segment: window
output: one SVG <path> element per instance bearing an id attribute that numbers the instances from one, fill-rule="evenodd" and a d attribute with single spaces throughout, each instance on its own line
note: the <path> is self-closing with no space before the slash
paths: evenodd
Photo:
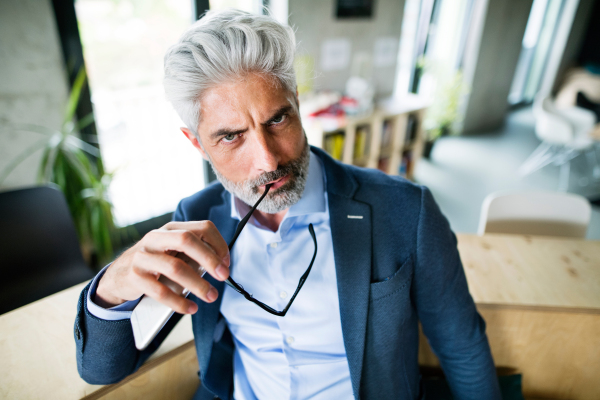
<path id="1" fill-rule="evenodd" d="M 173 211 L 180 200 L 202 189 L 204 185 L 203 165 L 201 156 L 178 129 L 184 125 L 165 98 L 162 84 L 164 52 L 174 43 L 193 21 L 192 1 L 178 0 L 77 0 L 75 6 L 91 89 L 100 146 L 106 170 L 114 173 L 110 194 L 114 204 L 117 223 L 122 227 Z"/>

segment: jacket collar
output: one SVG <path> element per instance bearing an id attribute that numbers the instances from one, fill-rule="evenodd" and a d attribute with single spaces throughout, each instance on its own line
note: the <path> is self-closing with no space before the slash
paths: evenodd
<path id="1" fill-rule="evenodd" d="M 358 188 L 358 185 L 355 179 L 349 172 L 347 167 L 342 165 L 321 149 L 311 146 L 311 150 L 318 156 L 323 163 L 327 182 L 327 192 L 349 198 L 353 197 Z"/>

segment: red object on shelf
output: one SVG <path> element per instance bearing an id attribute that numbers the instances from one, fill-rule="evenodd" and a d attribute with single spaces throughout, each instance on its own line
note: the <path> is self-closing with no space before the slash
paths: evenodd
<path id="1" fill-rule="evenodd" d="M 346 96 L 343 96 L 338 102 L 327 107 L 309 114 L 309 116 L 314 117 L 345 117 L 346 113 L 345 109 L 350 108 L 355 108 L 358 106 L 358 102 L 354 99 Z"/>
<path id="2" fill-rule="evenodd" d="M 324 109 L 308 114 L 312 117 L 342 117 L 346 114 L 345 113 L 343 109 L 339 103 L 336 103 Z"/>

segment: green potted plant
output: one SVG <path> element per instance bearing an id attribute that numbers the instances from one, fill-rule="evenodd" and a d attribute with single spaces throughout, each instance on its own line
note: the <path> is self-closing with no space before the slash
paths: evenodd
<path id="1" fill-rule="evenodd" d="M 43 153 L 38 172 L 38 184 L 56 184 L 64 194 L 74 221 L 84 256 L 95 267 L 102 265 L 114 256 L 113 244 L 118 237 L 118 231 L 114 223 L 113 206 L 108 196 L 108 187 L 113 175 L 105 173 L 99 149 L 79 139 L 79 131 L 94 122 L 93 113 L 75 122 L 75 113 L 86 78 L 85 71 L 82 67 L 76 78 L 69 96 L 61 129 L 55 130 L 43 126 L 28 124 L 16 126 L 16 130 L 40 134 L 44 137 L 15 157 L 0 174 L 0 184 L 24 160 L 37 150 L 43 148 Z"/>
<path id="2" fill-rule="evenodd" d="M 435 142 L 439 137 L 447 136 L 455 133 L 454 126 L 461 116 L 459 110 L 461 99 L 466 90 L 461 69 L 457 70 L 451 78 L 441 85 L 435 96 L 434 102 L 430 108 L 424 121 L 426 133 L 426 141 L 424 145 L 423 157 L 429 158 Z"/>

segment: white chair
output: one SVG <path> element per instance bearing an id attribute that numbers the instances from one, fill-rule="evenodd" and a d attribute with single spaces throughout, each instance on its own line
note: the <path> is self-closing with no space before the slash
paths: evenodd
<path id="1" fill-rule="evenodd" d="M 587 199 L 579 195 L 569 193 L 537 191 L 520 192 L 516 191 L 495 192 L 487 196 L 483 202 L 478 230 L 478 234 L 494 233 L 520 234 L 571 237 L 576 238 L 584 238 L 591 218 L 591 207 Z"/>
<path id="2" fill-rule="evenodd" d="M 533 110 L 536 121 L 535 129 L 536 135 L 542 142 L 538 147 L 521 166 L 518 172 L 522 178 L 550 164 L 560 166 L 559 190 L 567 192 L 570 172 L 570 160 L 587 151 L 588 161 L 592 170 L 594 179 L 600 179 L 600 167 L 597 163 L 594 146 L 594 142 L 590 135 L 595 126 L 595 116 L 591 111 L 578 107 L 572 107 L 561 109 L 556 108 L 551 99 L 547 97 L 537 97 L 534 103 Z"/>

